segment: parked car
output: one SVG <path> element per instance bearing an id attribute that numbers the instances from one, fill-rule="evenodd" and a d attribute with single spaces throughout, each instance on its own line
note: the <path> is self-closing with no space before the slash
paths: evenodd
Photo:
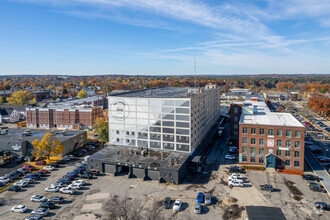
<path id="1" fill-rule="evenodd" d="M 245 169 L 240 168 L 242 167 L 236 166 L 231 166 L 229 169 L 230 172 L 233 173 L 244 173 L 245 171 Z"/>
<path id="2" fill-rule="evenodd" d="M 310 190 L 318 192 L 326 193 L 326 190 L 325 189 L 318 186 L 312 185 L 308 187 L 311 189 Z"/>
<path id="3" fill-rule="evenodd" d="M 22 187 L 18 186 L 13 185 L 13 186 L 7 188 L 8 191 L 12 191 L 17 192 L 21 190 L 21 188 Z"/>
<path id="4" fill-rule="evenodd" d="M 45 188 L 45 191 L 50 192 L 57 192 L 61 189 L 57 186 L 52 185 L 49 187 Z"/>
<path id="5" fill-rule="evenodd" d="M 46 202 L 47 200 L 48 199 L 44 196 L 40 195 L 33 195 L 30 200 L 34 202 Z"/>
<path id="6" fill-rule="evenodd" d="M 91 170 L 95 176 L 98 176 L 100 173 L 100 171 L 95 169 L 91 169 Z"/>
<path id="7" fill-rule="evenodd" d="M 5 182 L 7 184 L 13 181 L 13 179 L 6 177 L 0 177 L 0 181 Z"/>
<path id="8" fill-rule="evenodd" d="M 24 168 L 20 168 L 17 170 L 25 174 L 31 172 L 27 169 Z"/>
<path id="9" fill-rule="evenodd" d="M 25 218 L 24 220 L 43 220 L 43 216 L 34 214 L 32 215 L 31 215 Z"/>
<path id="10" fill-rule="evenodd" d="M 85 184 L 85 181 L 81 179 L 77 179 L 79 180 L 76 180 L 72 183 L 75 183 L 83 185 Z"/>
<path id="11" fill-rule="evenodd" d="M 69 194 L 73 195 L 74 194 L 76 190 L 74 188 L 67 186 L 69 187 L 64 187 L 60 189 L 60 192 L 65 194 Z"/>
<path id="12" fill-rule="evenodd" d="M 75 183 L 74 182 L 68 186 L 74 189 L 79 189 L 77 190 L 81 189 L 82 185 L 83 184 Z"/>
<path id="13" fill-rule="evenodd" d="M 198 203 L 203 203 L 204 201 L 204 193 L 200 192 L 199 192 L 197 196 L 196 201 Z"/>
<path id="14" fill-rule="evenodd" d="M 234 181 L 232 180 L 242 181 L 243 183 L 244 177 L 236 173 L 233 173 L 228 177 L 228 181 Z"/>
<path id="15" fill-rule="evenodd" d="M 31 165 L 27 165 L 29 164 L 25 165 L 24 164 L 23 168 L 31 171 L 36 169 L 35 168 L 35 167 Z"/>
<path id="16" fill-rule="evenodd" d="M 54 163 L 49 164 L 47 165 L 55 168 L 58 168 L 59 166 L 60 165 L 56 162 Z"/>
<path id="17" fill-rule="evenodd" d="M 260 184 L 259 189 L 263 191 L 268 191 L 272 192 L 274 190 L 272 185 L 261 185 Z"/>
<path id="18" fill-rule="evenodd" d="M 235 181 L 228 181 L 228 186 L 233 187 L 243 187 L 243 182 L 242 181 L 238 181 L 234 180 Z"/>
<path id="19" fill-rule="evenodd" d="M 231 160 L 235 160 L 237 158 L 235 156 L 228 154 L 226 156 L 225 154 L 225 159 Z"/>
<path id="20" fill-rule="evenodd" d="M 47 170 L 40 170 L 36 173 L 40 173 L 42 177 L 43 176 L 44 176 L 50 172 Z"/>
<path id="21" fill-rule="evenodd" d="M 197 214 L 201 214 L 202 208 L 201 204 L 197 203 L 196 202 L 194 209 L 194 213 Z"/>
<path id="22" fill-rule="evenodd" d="M 313 180 L 320 181 L 320 178 L 317 176 L 316 176 L 309 174 L 304 174 L 306 175 L 302 175 L 301 177 L 306 180 Z"/>
<path id="23" fill-rule="evenodd" d="M 165 209 L 169 209 L 171 204 L 171 198 L 170 197 L 166 197 L 164 200 L 163 205 Z"/>
<path id="24" fill-rule="evenodd" d="M 57 182 L 57 183 L 61 183 L 69 185 L 70 183 L 71 185 L 71 180 L 67 178 L 61 178 L 63 179 L 59 179 Z"/>
<path id="25" fill-rule="evenodd" d="M 64 186 L 64 183 L 62 182 L 58 182 L 54 184 L 51 184 L 51 186 L 58 187 L 60 188 Z"/>
<path id="26" fill-rule="evenodd" d="M 23 212 L 27 211 L 28 207 L 24 205 L 17 205 L 11 208 L 12 213 L 13 212 L 20 213 L 25 213 Z"/>
<path id="27" fill-rule="evenodd" d="M 17 186 L 22 187 L 22 188 L 27 186 L 28 184 L 28 182 L 24 181 L 21 181 L 14 183 L 14 186 Z"/>
<path id="28" fill-rule="evenodd" d="M 39 208 L 41 208 L 54 209 L 56 206 L 54 202 L 46 201 L 48 202 L 45 202 L 39 205 Z"/>
<path id="29" fill-rule="evenodd" d="M 42 160 L 35 162 L 35 165 L 46 165 L 46 161 Z"/>
<path id="30" fill-rule="evenodd" d="M 326 210 L 330 210 L 330 205 L 324 202 L 316 202 L 315 204 L 315 208 L 321 209 L 319 208 Z"/>
<path id="31" fill-rule="evenodd" d="M 20 181 L 23 181 L 28 183 L 32 183 L 34 180 L 31 178 L 25 178 Z"/>
<path id="32" fill-rule="evenodd" d="M 37 214 L 43 216 L 44 216 L 48 215 L 49 211 L 47 208 L 39 208 L 34 210 L 30 213 L 35 214 Z"/>
<path id="33" fill-rule="evenodd" d="M 88 179 L 92 179 L 93 177 L 93 175 L 92 174 L 84 173 L 80 175 L 81 178 Z"/>
<path id="34" fill-rule="evenodd" d="M 212 198 L 210 194 L 208 193 L 206 193 L 205 196 L 205 205 L 211 205 L 212 203 Z"/>
<path id="35" fill-rule="evenodd" d="M 179 212 L 181 209 L 182 204 L 182 200 L 180 199 L 176 199 L 173 206 L 173 211 Z"/>
<path id="36" fill-rule="evenodd" d="M 63 203 L 64 199 L 62 196 L 55 196 L 50 198 L 49 197 L 48 202 L 56 203 L 60 204 Z"/>

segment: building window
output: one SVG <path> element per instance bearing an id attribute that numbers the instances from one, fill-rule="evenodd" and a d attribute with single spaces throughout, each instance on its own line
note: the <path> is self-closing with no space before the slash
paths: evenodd
<path id="1" fill-rule="evenodd" d="M 281 147 L 282 145 L 282 140 L 277 140 L 277 146 Z"/>
<path id="2" fill-rule="evenodd" d="M 256 134 L 256 128 L 251 128 L 251 134 Z"/>
<path id="3" fill-rule="evenodd" d="M 234 118 L 234 122 L 237 122 L 238 121 L 238 117 L 236 115 Z"/>
<path id="4" fill-rule="evenodd" d="M 294 164 L 295 167 L 299 167 L 299 161 L 295 161 Z"/>
<path id="5" fill-rule="evenodd" d="M 274 133 L 273 129 L 269 129 L 268 132 L 268 136 L 273 136 L 274 135 L 273 131 Z"/>
<path id="6" fill-rule="evenodd" d="M 277 130 L 277 136 L 282 136 L 282 130 Z"/>
<path id="7" fill-rule="evenodd" d="M 289 156 L 288 157 L 290 156 L 290 151 L 285 151 L 285 156 Z"/>
<path id="8" fill-rule="evenodd" d="M 251 162 L 255 163 L 255 157 L 251 157 Z"/>
<path id="9" fill-rule="evenodd" d="M 243 129 L 243 134 L 247 134 L 248 133 L 247 130 L 248 130 L 245 126 Z"/>
<path id="10" fill-rule="evenodd" d="M 295 151 L 295 157 L 298 158 L 300 157 L 300 152 L 299 151 Z"/>
<path id="11" fill-rule="evenodd" d="M 295 141 L 295 146 L 296 148 L 300 148 L 300 142 L 299 141 Z"/>
<path id="12" fill-rule="evenodd" d="M 251 138 L 251 144 L 256 144 L 256 142 L 255 138 Z"/>
<path id="13" fill-rule="evenodd" d="M 236 124 L 234 124 L 234 129 L 237 129 L 238 125 Z"/>
<path id="14" fill-rule="evenodd" d="M 234 136 L 238 136 L 238 132 L 236 131 L 234 131 Z"/>
<path id="15" fill-rule="evenodd" d="M 255 147 L 251 147 L 251 154 L 255 154 L 256 152 L 256 151 Z"/>
<path id="16" fill-rule="evenodd" d="M 126 135 L 129 135 L 129 131 L 126 131 Z"/>
<path id="17" fill-rule="evenodd" d="M 264 158 L 262 157 L 259 158 L 259 163 L 262 164 L 264 163 Z"/>
<path id="18" fill-rule="evenodd" d="M 243 162 L 247 162 L 247 157 L 245 156 L 243 156 L 242 159 Z"/>
<path id="19" fill-rule="evenodd" d="M 243 139 L 243 144 L 247 144 L 247 138 L 245 136 Z"/>
<path id="20" fill-rule="evenodd" d="M 264 139 L 259 139 L 259 145 L 263 146 L 264 144 Z"/>
<path id="21" fill-rule="evenodd" d="M 116 130 L 116 134 L 119 134 L 119 130 Z"/>
<path id="22" fill-rule="evenodd" d="M 238 113 L 238 108 L 236 106 L 234 109 L 234 113 Z"/>
<path id="23" fill-rule="evenodd" d="M 291 147 L 291 141 L 288 141 L 287 139 L 286 143 L 286 147 Z"/>
<path id="24" fill-rule="evenodd" d="M 116 142 L 119 142 L 119 138 L 116 138 Z"/>
<path id="25" fill-rule="evenodd" d="M 287 137 L 291 137 L 291 130 L 286 130 L 286 135 Z"/>
<path id="26" fill-rule="evenodd" d="M 281 156 L 281 150 L 277 150 L 277 156 Z"/>
<path id="27" fill-rule="evenodd" d="M 300 138 L 301 136 L 301 132 L 299 131 L 295 131 L 295 136 L 296 138 Z"/>
<path id="28" fill-rule="evenodd" d="M 290 166 L 290 160 L 285 160 L 285 166 Z"/>
<path id="29" fill-rule="evenodd" d="M 264 148 L 259 148 L 259 154 L 262 155 L 264 154 Z"/>
<path id="30" fill-rule="evenodd" d="M 242 150 L 243 153 L 247 153 L 247 147 L 243 147 Z"/>
<path id="31" fill-rule="evenodd" d="M 264 135 L 264 129 L 262 127 L 260 130 L 260 135 Z"/>

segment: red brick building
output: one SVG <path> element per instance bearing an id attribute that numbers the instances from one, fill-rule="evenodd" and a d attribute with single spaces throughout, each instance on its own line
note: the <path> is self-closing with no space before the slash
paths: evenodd
<path id="1" fill-rule="evenodd" d="M 238 110 L 234 110 L 233 117 L 237 117 L 238 112 L 242 112 L 239 117 L 238 132 L 239 160 L 239 164 L 244 165 L 263 166 L 267 168 L 272 168 L 282 170 L 289 170 L 303 173 L 304 169 L 304 151 L 305 127 L 294 117 L 289 113 L 270 112 L 265 103 L 260 101 L 252 101 L 239 104 L 237 103 L 232 105 L 233 109 L 238 108 Z M 234 121 L 232 133 L 235 134 L 235 125 L 237 122 L 233 119 Z"/>

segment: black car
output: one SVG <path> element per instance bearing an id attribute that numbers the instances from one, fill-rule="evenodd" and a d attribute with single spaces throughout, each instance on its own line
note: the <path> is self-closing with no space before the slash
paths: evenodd
<path id="1" fill-rule="evenodd" d="M 49 197 L 48 202 L 56 203 L 54 204 L 59 204 L 63 203 L 64 199 L 63 197 L 59 196 L 55 196 L 50 198 Z"/>
<path id="2" fill-rule="evenodd" d="M 303 178 L 301 179 L 316 181 L 314 180 L 319 181 L 320 181 L 320 178 L 317 176 L 315 176 L 310 174 L 306 174 L 301 176 Z"/>
<path id="3" fill-rule="evenodd" d="M 242 167 L 236 166 L 231 166 L 229 169 L 230 172 L 233 173 L 244 173 L 245 171 L 245 169 L 240 168 Z"/>
<path id="4" fill-rule="evenodd" d="M 31 215 L 27 217 L 23 220 L 42 220 L 43 218 L 43 216 L 39 215 Z"/>
<path id="5" fill-rule="evenodd" d="M 92 179 L 93 178 L 93 174 L 84 173 L 80 175 L 81 178 L 86 179 Z"/>
<path id="6" fill-rule="evenodd" d="M 81 171 L 84 171 L 86 170 L 86 167 L 81 165 L 76 168 L 83 170 Z"/>
<path id="7" fill-rule="evenodd" d="M 50 202 L 49 201 L 45 202 L 41 204 L 40 204 L 39 208 L 41 208 L 54 209 L 56 206 L 54 202 Z"/>
<path id="8" fill-rule="evenodd" d="M 8 176 L 14 180 L 18 179 L 19 178 L 18 175 L 17 175 L 14 173 L 10 173 Z"/>
<path id="9" fill-rule="evenodd" d="M 13 191 L 16 192 L 22 189 L 21 188 L 21 187 L 14 185 L 6 189 L 9 191 Z"/>
<path id="10" fill-rule="evenodd" d="M 163 203 L 164 208 L 166 209 L 170 209 L 171 201 L 170 197 L 166 197 Z"/>
<path id="11" fill-rule="evenodd" d="M 325 210 L 330 210 L 330 205 L 324 202 L 316 202 L 315 204 L 315 208 L 319 208 L 317 209 L 321 208 Z"/>
<path id="12" fill-rule="evenodd" d="M 57 163 L 58 162 L 49 164 L 47 165 L 55 168 L 58 168 L 59 166 L 59 164 Z"/>
<path id="13" fill-rule="evenodd" d="M 67 178 L 61 178 L 63 179 L 59 179 L 57 182 L 57 183 L 61 182 L 65 184 L 71 184 L 71 180 Z"/>
<path id="14" fill-rule="evenodd" d="M 272 192 L 274 190 L 272 185 L 261 185 L 259 186 L 260 190 L 264 191 L 268 191 Z"/>
<path id="15" fill-rule="evenodd" d="M 313 191 L 326 193 L 326 190 L 325 189 L 315 185 L 311 185 L 309 186 L 310 190 L 312 190 Z"/>
<path id="16" fill-rule="evenodd" d="M 94 172 L 90 170 L 85 170 L 85 173 L 88 174 L 94 175 Z"/>
<path id="17" fill-rule="evenodd" d="M 24 174 L 24 173 L 17 170 L 18 171 L 12 171 L 11 173 L 16 175 L 19 176 L 23 176 Z"/>

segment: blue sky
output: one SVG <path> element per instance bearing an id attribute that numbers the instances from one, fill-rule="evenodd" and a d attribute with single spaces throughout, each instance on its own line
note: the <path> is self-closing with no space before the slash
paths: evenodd
<path id="1" fill-rule="evenodd" d="M 330 0 L 212 0 L 41 0 L 0 0 L 0 74 L 72 74 L 76 75 L 103 74 L 129 74 L 133 75 L 146 74 L 155 75 L 194 74 L 194 59 L 197 59 L 197 74 L 264 74 L 281 73 L 285 74 L 316 73 L 329 73 L 330 67 Z"/>

